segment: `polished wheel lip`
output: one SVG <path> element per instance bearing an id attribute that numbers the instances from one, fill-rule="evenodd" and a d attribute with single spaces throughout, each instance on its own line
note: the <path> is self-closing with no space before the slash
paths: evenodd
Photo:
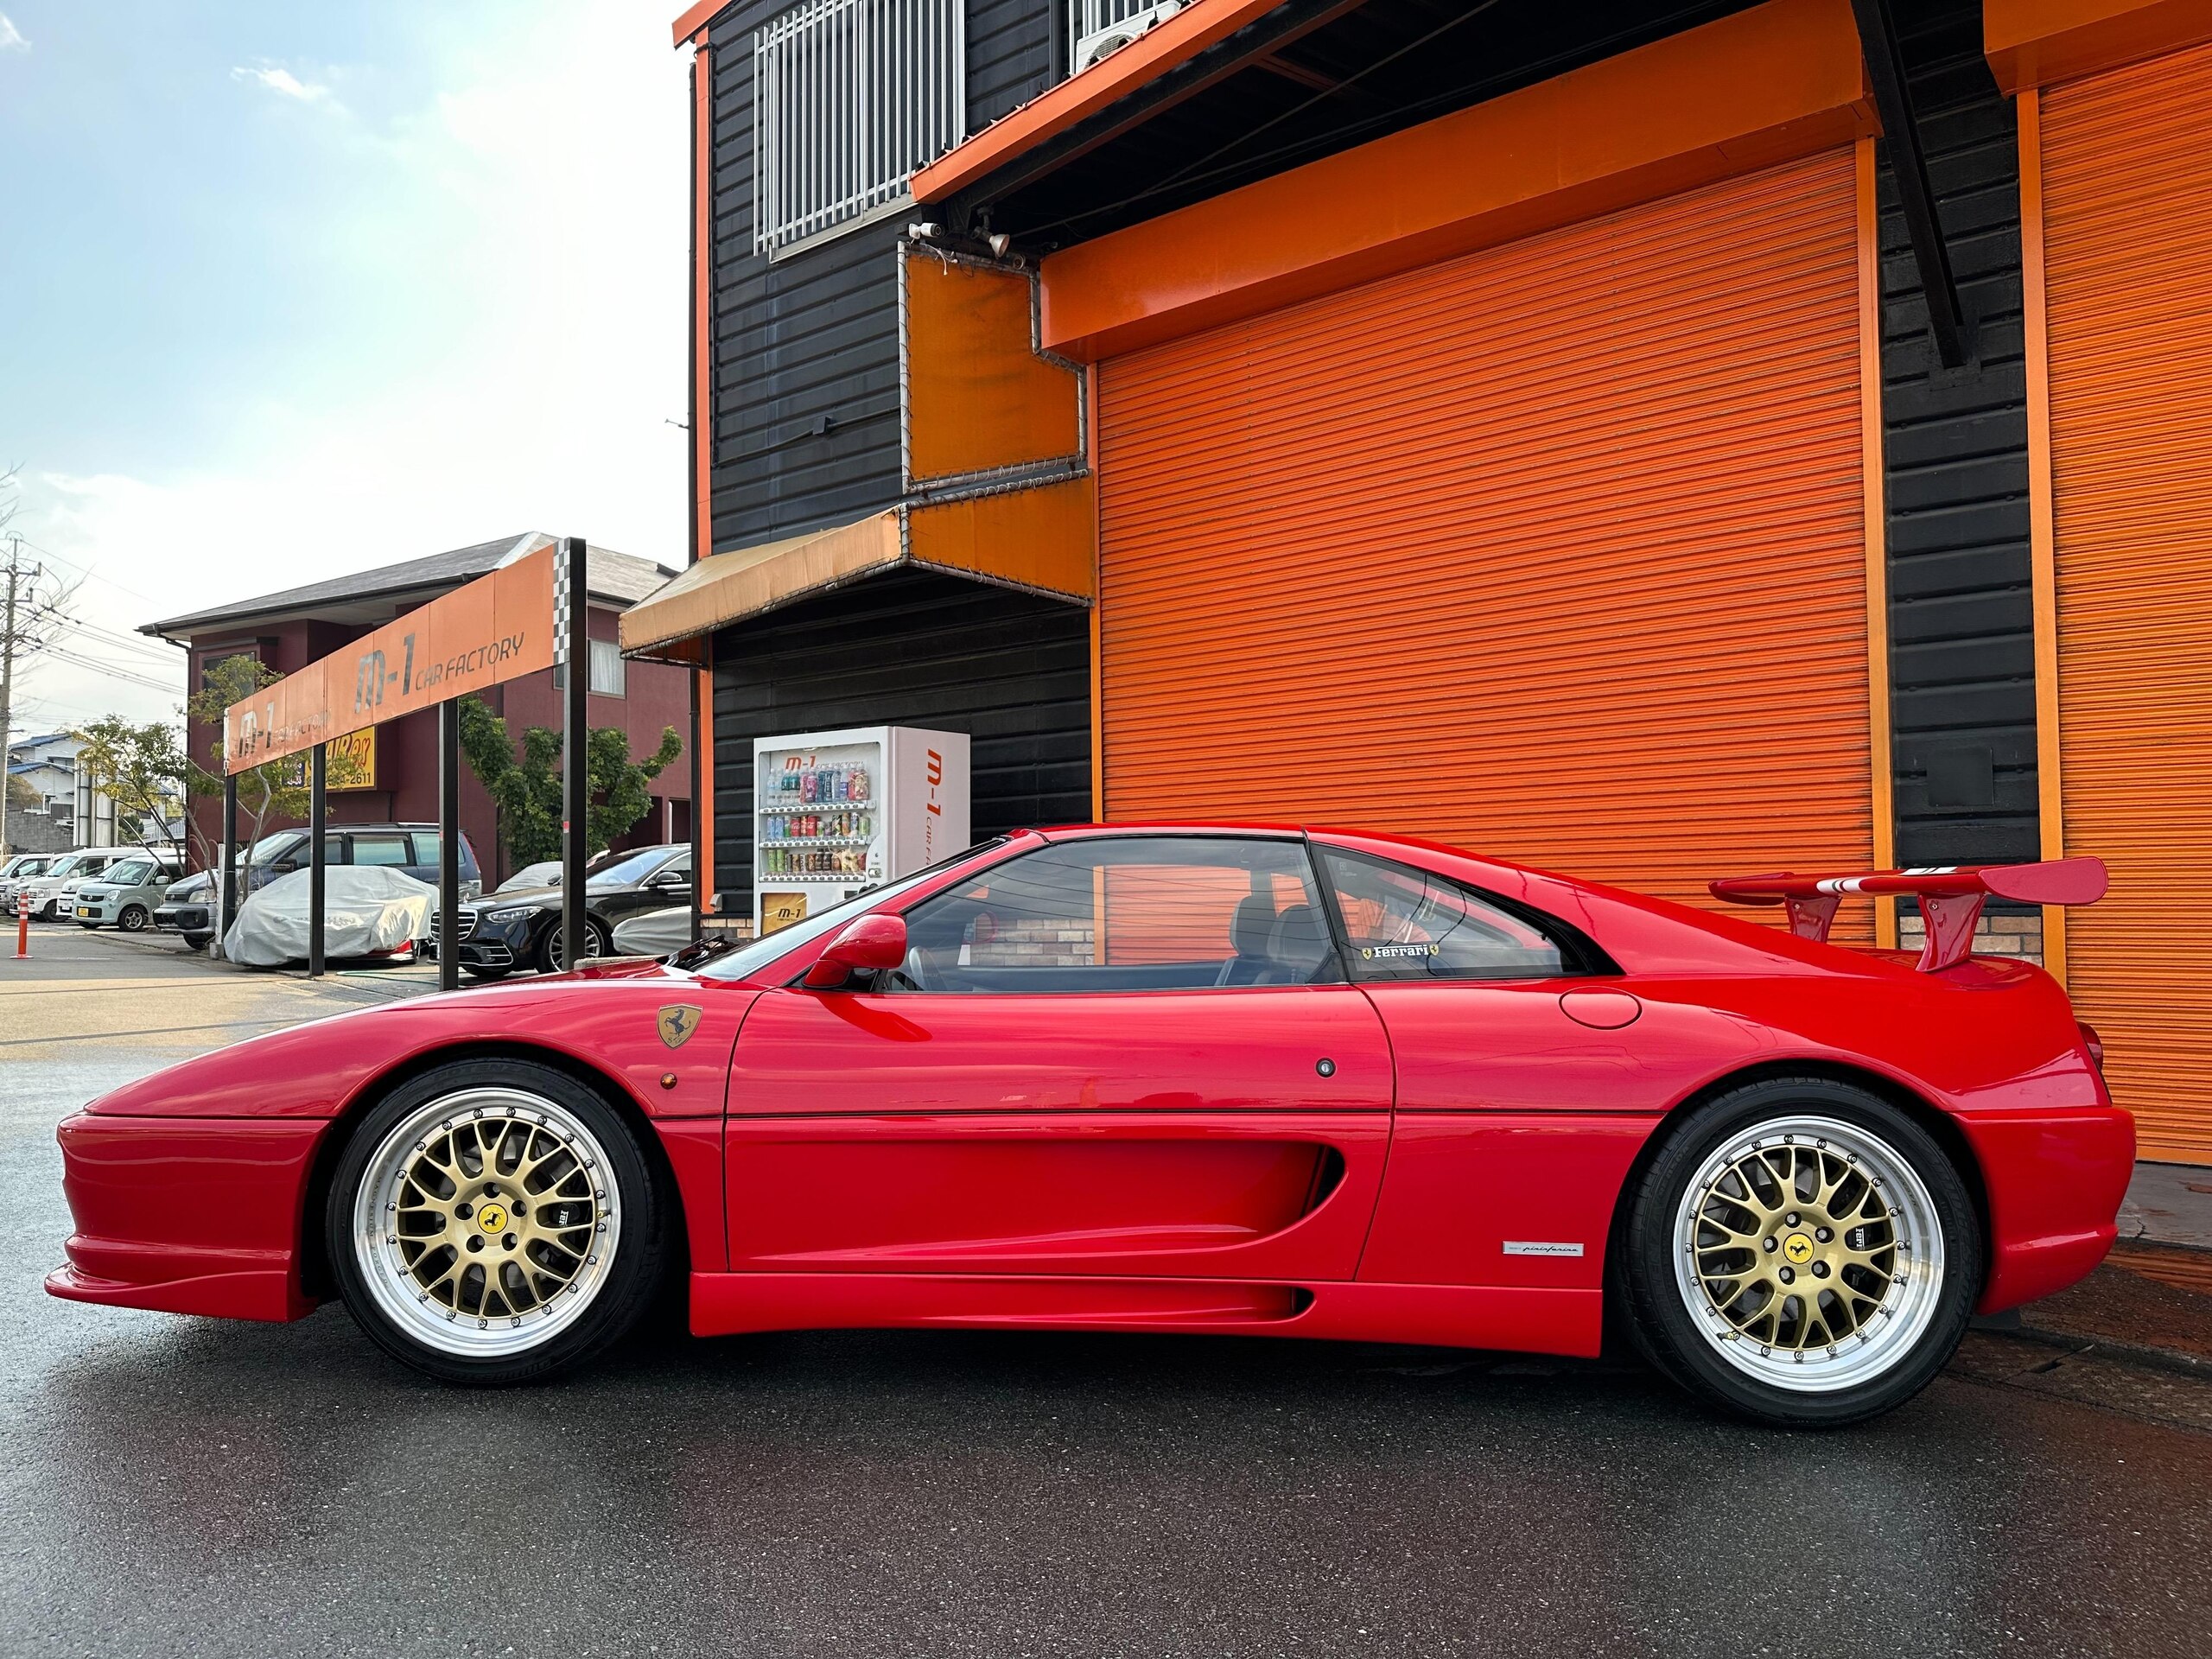
<path id="1" fill-rule="evenodd" d="M 407 1116 L 384 1136 L 368 1160 L 355 1193 L 351 1221 L 356 1265 L 378 1310 L 408 1337 L 442 1353 L 480 1360 L 509 1357 L 538 1349 L 571 1326 L 594 1305 L 605 1286 L 620 1244 L 621 1209 L 602 1144 L 575 1113 L 557 1102 L 526 1090 L 485 1084 L 441 1096 Z M 425 1299 L 389 1224 L 411 1166 L 432 1140 L 467 1120 L 518 1120 L 563 1142 L 591 1180 L 596 1212 L 586 1262 L 552 1301 L 516 1315 L 481 1317 Z"/>
<path id="2" fill-rule="evenodd" d="M 1793 1393 L 1828 1394 L 1866 1384 L 1886 1375 L 1914 1351 L 1940 1307 L 1946 1275 L 1945 1242 L 1933 1198 L 1909 1160 L 1881 1136 L 1855 1123 L 1819 1115 L 1787 1115 L 1764 1121 L 1728 1136 L 1705 1158 L 1683 1187 L 1670 1233 L 1675 1286 L 1690 1319 L 1708 1348 L 1733 1369 L 1764 1383 Z M 1860 1173 L 1886 1205 L 1897 1245 L 1895 1272 L 1876 1313 L 1856 1332 L 1836 1343 L 1799 1349 L 1752 1340 L 1714 1304 L 1700 1268 L 1699 1232 L 1707 1202 L 1728 1173 L 1751 1156 L 1788 1147 L 1840 1157 Z"/>
<path id="3" fill-rule="evenodd" d="M 557 917 L 547 937 L 546 955 L 554 972 L 566 972 L 561 923 Z M 596 960 L 604 954 L 604 949 L 595 925 L 587 920 L 584 928 L 584 941 L 587 946 L 584 955 L 586 960 Z"/>

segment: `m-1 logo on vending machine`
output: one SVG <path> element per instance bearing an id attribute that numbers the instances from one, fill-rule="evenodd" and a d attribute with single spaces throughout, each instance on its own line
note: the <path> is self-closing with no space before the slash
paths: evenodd
<path id="1" fill-rule="evenodd" d="M 925 814 L 923 823 L 923 842 L 922 861 L 925 866 L 935 863 L 938 857 L 936 837 L 938 823 L 944 810 L 940 792 L 945 773 L 943 755 L 933 748 L 926 752 L 926 782 Z"/>

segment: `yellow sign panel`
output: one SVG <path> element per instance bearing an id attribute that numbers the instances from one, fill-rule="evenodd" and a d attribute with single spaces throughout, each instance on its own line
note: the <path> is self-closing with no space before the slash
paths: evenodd
<path id="1" fill-rule="evenodd" d="M 807 896 L 804 892 L 786 893 L 761 893 L 762 931 L 764 936 L 787 927 L 804 919 L 807 912 Z"/>
<path id="2" fill-rule="evenodd" d="M 327 750 L 326 789 L 330 792 L 371 791 L 377 788 L 377 734 L 374 727 L 329 741 Z M 297 787 L 306 787 L 309 781 L 309 764 L 307 755 L 294 756 L 285 770 L 286 783 Z"/>

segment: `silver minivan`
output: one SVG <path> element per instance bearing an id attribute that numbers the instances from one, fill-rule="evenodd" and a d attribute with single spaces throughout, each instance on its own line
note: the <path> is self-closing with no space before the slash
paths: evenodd
<path id="1" fill-rule="evenodd" d="M 77 882 L 73 888 L 73 917 L 86 929 L 112 925 L 125 932 L 141 931 L 149 926 L 153 913 L 181 873 L 176 865 L 151 853 L 138 853 L 115 862 L 97 875 Z"/>
<path id="2" fill-rule="evenodd" d="M 13 918 L 15 912 L 14 900 L 16 887 L 20 883 L 43 874 L 62 855 L 55 854 L 20 854 L 9 858 L 0 868 L 0 917 Z"/>
<path id="3" fill-rule="evenodd" d="M 41 920 L 66 920 L 74 911 L 67 894 L 77 883 L 98 877 L 111 866 L 128 857 L 142 855 L 143 849 L 105 847 L 78 849 L 53 861 L 41 874 L 26 878 L 15 885 L 18 894 L 28 894 L 32 918 Z"/>

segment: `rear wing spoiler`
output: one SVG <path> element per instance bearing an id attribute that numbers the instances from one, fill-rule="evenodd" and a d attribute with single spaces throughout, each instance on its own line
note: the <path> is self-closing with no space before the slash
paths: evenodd
<path id="1" fill-rule="evenodd" d="M 2077 906 L 2094 903 L 2107 892 L 2108 873 L 2099 857 L 2076 857 L 2056 861 L 2012 865 L 1921 868 L 1843 876 L 1808 876 L 1787 873 L 1713 880 L 1709 890 L 1720 899 L 1744 905 L 1786 905 L 1792 931 L 1802 938 L 1825 942 L 1842 895 L 1849 894 L 1912 896 L 1918 899 L 1926 925 L 1925 942 L 1916 967 L 1922 971 L 1937 971 L 1955 965 L 1968 956 L 1976 924 L 1989 897 L 2044 905 Z"/>

